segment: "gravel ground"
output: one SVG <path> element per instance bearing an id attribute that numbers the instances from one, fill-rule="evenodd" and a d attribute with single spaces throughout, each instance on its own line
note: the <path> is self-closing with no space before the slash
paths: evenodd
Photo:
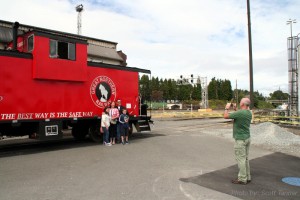
<path id="1" fill-rule="evenodd" d="M 266 123 L 255 124 L 251 124 L 250 130 L 251 132 L 251 144 L 254 145 L 259 146 L 263 148 L 268 150 L 290 154 L 298 156 L 300 155 L 300 136 L 288 131 L 290 129 L 283 128 L 277 125 L 270 122 L 264 122 Z M 206 134 L 215 135 L 226 138 L 232 140 L 232 128 L 228 128 L 226 129 L 218 129 L 218 131 L 215 129 L 203 129 L 202 132 Z"/>

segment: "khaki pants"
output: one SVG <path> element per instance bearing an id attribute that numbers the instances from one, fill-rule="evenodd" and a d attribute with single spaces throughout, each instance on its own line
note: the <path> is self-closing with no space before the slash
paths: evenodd
<path id="1" fill-rule="evenodd" d="M 250 169 L 249 160 L 248 158 L 249 154 L 250 142 L 250 138 L 249 138 L 245 140 L 235 140 L 234 148 L 235 154 L 235 158 L 238 164 L 239 169 L 238 178 L 239 181 L 247 182 L 247 180 L 251 180 Z"/>

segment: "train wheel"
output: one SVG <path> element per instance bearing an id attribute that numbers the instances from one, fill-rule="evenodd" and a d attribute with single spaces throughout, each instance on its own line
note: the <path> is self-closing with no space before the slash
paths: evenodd
<path id="1" fill-rule="evenodd" d="M 81 126 L 74 126 L 72 129 L 72 133 L 73 137 L 77 140 L 81 140 L 85 139 L 87 134 L 88 134 L 87 130 L 85 129 Z"/>
<path id="2" fill-rule="evenodd" d="M 91 125 L 89 129 L 89 135 L 90 137 L 94 142 L 101 143 L 103 142 L 103 136 L 100 132 L 100 127 L 96 125 Z"/>

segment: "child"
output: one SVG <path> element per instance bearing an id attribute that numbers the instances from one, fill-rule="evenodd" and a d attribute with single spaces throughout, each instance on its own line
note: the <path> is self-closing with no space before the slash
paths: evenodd
<path id="1" fill-rule="evenodd" d="M 111 143 L 109 143 L 109 128 L 110 124 L 109 109 L 108 107 L 105 107 L 102 114 L 101 123 L 101 127 L 103 134 L 103 141 L 104 145 L 109 146 L 111 146 Z"/>
<path id="2" fill-rule="evenodd" d="M 121 139 L 123 145 L 126 144 L 130 144 L 128 142 L 128 131 L 130 130 L 129 123 L 129 116 L 127 115 L 127 111 L 128 110 L 124 109 L 123 108 L 122 113 L 119 118 L 120 125 L 120 129 Z M 124 142 L 124 136 L 125 138 L 125 144 Z"/>

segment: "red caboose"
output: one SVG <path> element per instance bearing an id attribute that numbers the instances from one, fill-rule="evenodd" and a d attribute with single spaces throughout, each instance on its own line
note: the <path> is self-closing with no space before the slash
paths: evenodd
<path id="1" fill-rule="evenodd" d="M 0 78 L 1 82 L 0 89 L 0 134 L 9 136 L 34 135 L 43 140 L 54 139 L 59 139 L 63 137 L 62 130 L 72 126 L 72 135 L 77 139 L 84 138 L 88 133 L 94 141 L 100 141 L 99 125 L 103 108 L 118 99 L 122 99 L 122 105 L 127 108 L 130 116 L 130 124 L 135 124 L 138 131 L 141 131 L 143 127 L 149 130 L 149 118 L 146 112 L 141 113 L 141 109 L 139 93 L 139 72 L 151 74 L 150 70 L 127 67 L 126 56 L 122 51 L 116 51 L 117 43 L 78 35 L 25 25 L 21 25 L 17 22 L 13 23 L 0 20 Z M 143 126 L 138 125 L 145 122 Z"/>

